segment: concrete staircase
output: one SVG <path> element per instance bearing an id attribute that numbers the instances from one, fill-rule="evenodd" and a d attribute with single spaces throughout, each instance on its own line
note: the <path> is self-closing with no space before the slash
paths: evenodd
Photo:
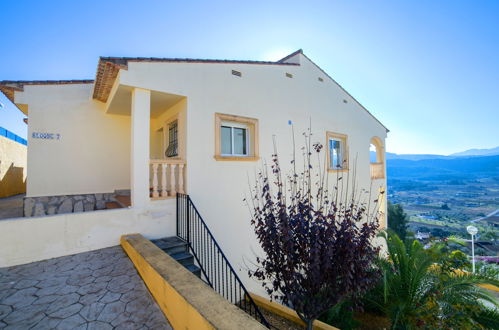
<path id="1" fill-rule="evenodd" d="M 153 243 L 170 256 L 190 271 L 199 277 L 201 277 L 201 269 L 194 264 L 194 259 L 193 255 L 189 253 L 189 249 L 187 243 L 181 239 L 177 237 L 169 237 L 155 240 L 152 240 L 152 244 Z"/>

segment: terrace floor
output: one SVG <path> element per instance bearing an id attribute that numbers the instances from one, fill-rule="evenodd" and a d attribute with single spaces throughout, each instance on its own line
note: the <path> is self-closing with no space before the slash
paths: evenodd
<path id="1" fill-rule="evenodd" d="M 119 246 L 12 267 L 0 268 L 0 329 L 165 329 L 172 329 L 168 322 L 148 291 L 134 267 L 120 246 Z"/>

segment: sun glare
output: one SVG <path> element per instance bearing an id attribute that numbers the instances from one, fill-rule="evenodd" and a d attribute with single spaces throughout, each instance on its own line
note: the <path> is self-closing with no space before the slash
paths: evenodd
<path id="1" fill-rule="evenodd" d="M 271 49 L 263 53 L 262 58 L 262 60 L 267 61 L 277 61 L 281 59 L 295 51 L 296 50 L 294 50 L 290 48 L 286 48 L 282 47 L 283 48 L 277 48 Z"/>

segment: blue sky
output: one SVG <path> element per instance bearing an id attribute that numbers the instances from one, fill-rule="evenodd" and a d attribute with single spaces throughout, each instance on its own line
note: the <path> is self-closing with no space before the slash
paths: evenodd
<path id="1" fill-rule="evenodd" d="M 275 60 L 300 48 L 365 106 L 391 130 L 387 144 L 387 151 L 401 153 L 432 153 L 447 154 L 471 148 L 496 147 L 499 142 L 499 1 L 264 1 L 212 1 L 206 2 L 184 1 L 26 1 L 2 2 L 0 14 L 0 80 L 43 79 L 77 79 L 94 78 L 98 56 L 144 56 Z M 8 111 L 0 109 L 0 127 L 7 121 Z M 16 130 L 25 131 L 22 121 Z"/>

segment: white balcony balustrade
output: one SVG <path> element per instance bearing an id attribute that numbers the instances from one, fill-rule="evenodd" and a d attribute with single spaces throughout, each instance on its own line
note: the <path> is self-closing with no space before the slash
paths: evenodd
<path id="1" fill-rule="evenodd" d="M 165 199 L 169 197 L 174 197 L 178 193 L 185 193 L 184 186 L 184 176 L 185 162 L 182 160 L 160 159 L 150 160 L 150 174 L 151 198 L 154 200 Z"/>

